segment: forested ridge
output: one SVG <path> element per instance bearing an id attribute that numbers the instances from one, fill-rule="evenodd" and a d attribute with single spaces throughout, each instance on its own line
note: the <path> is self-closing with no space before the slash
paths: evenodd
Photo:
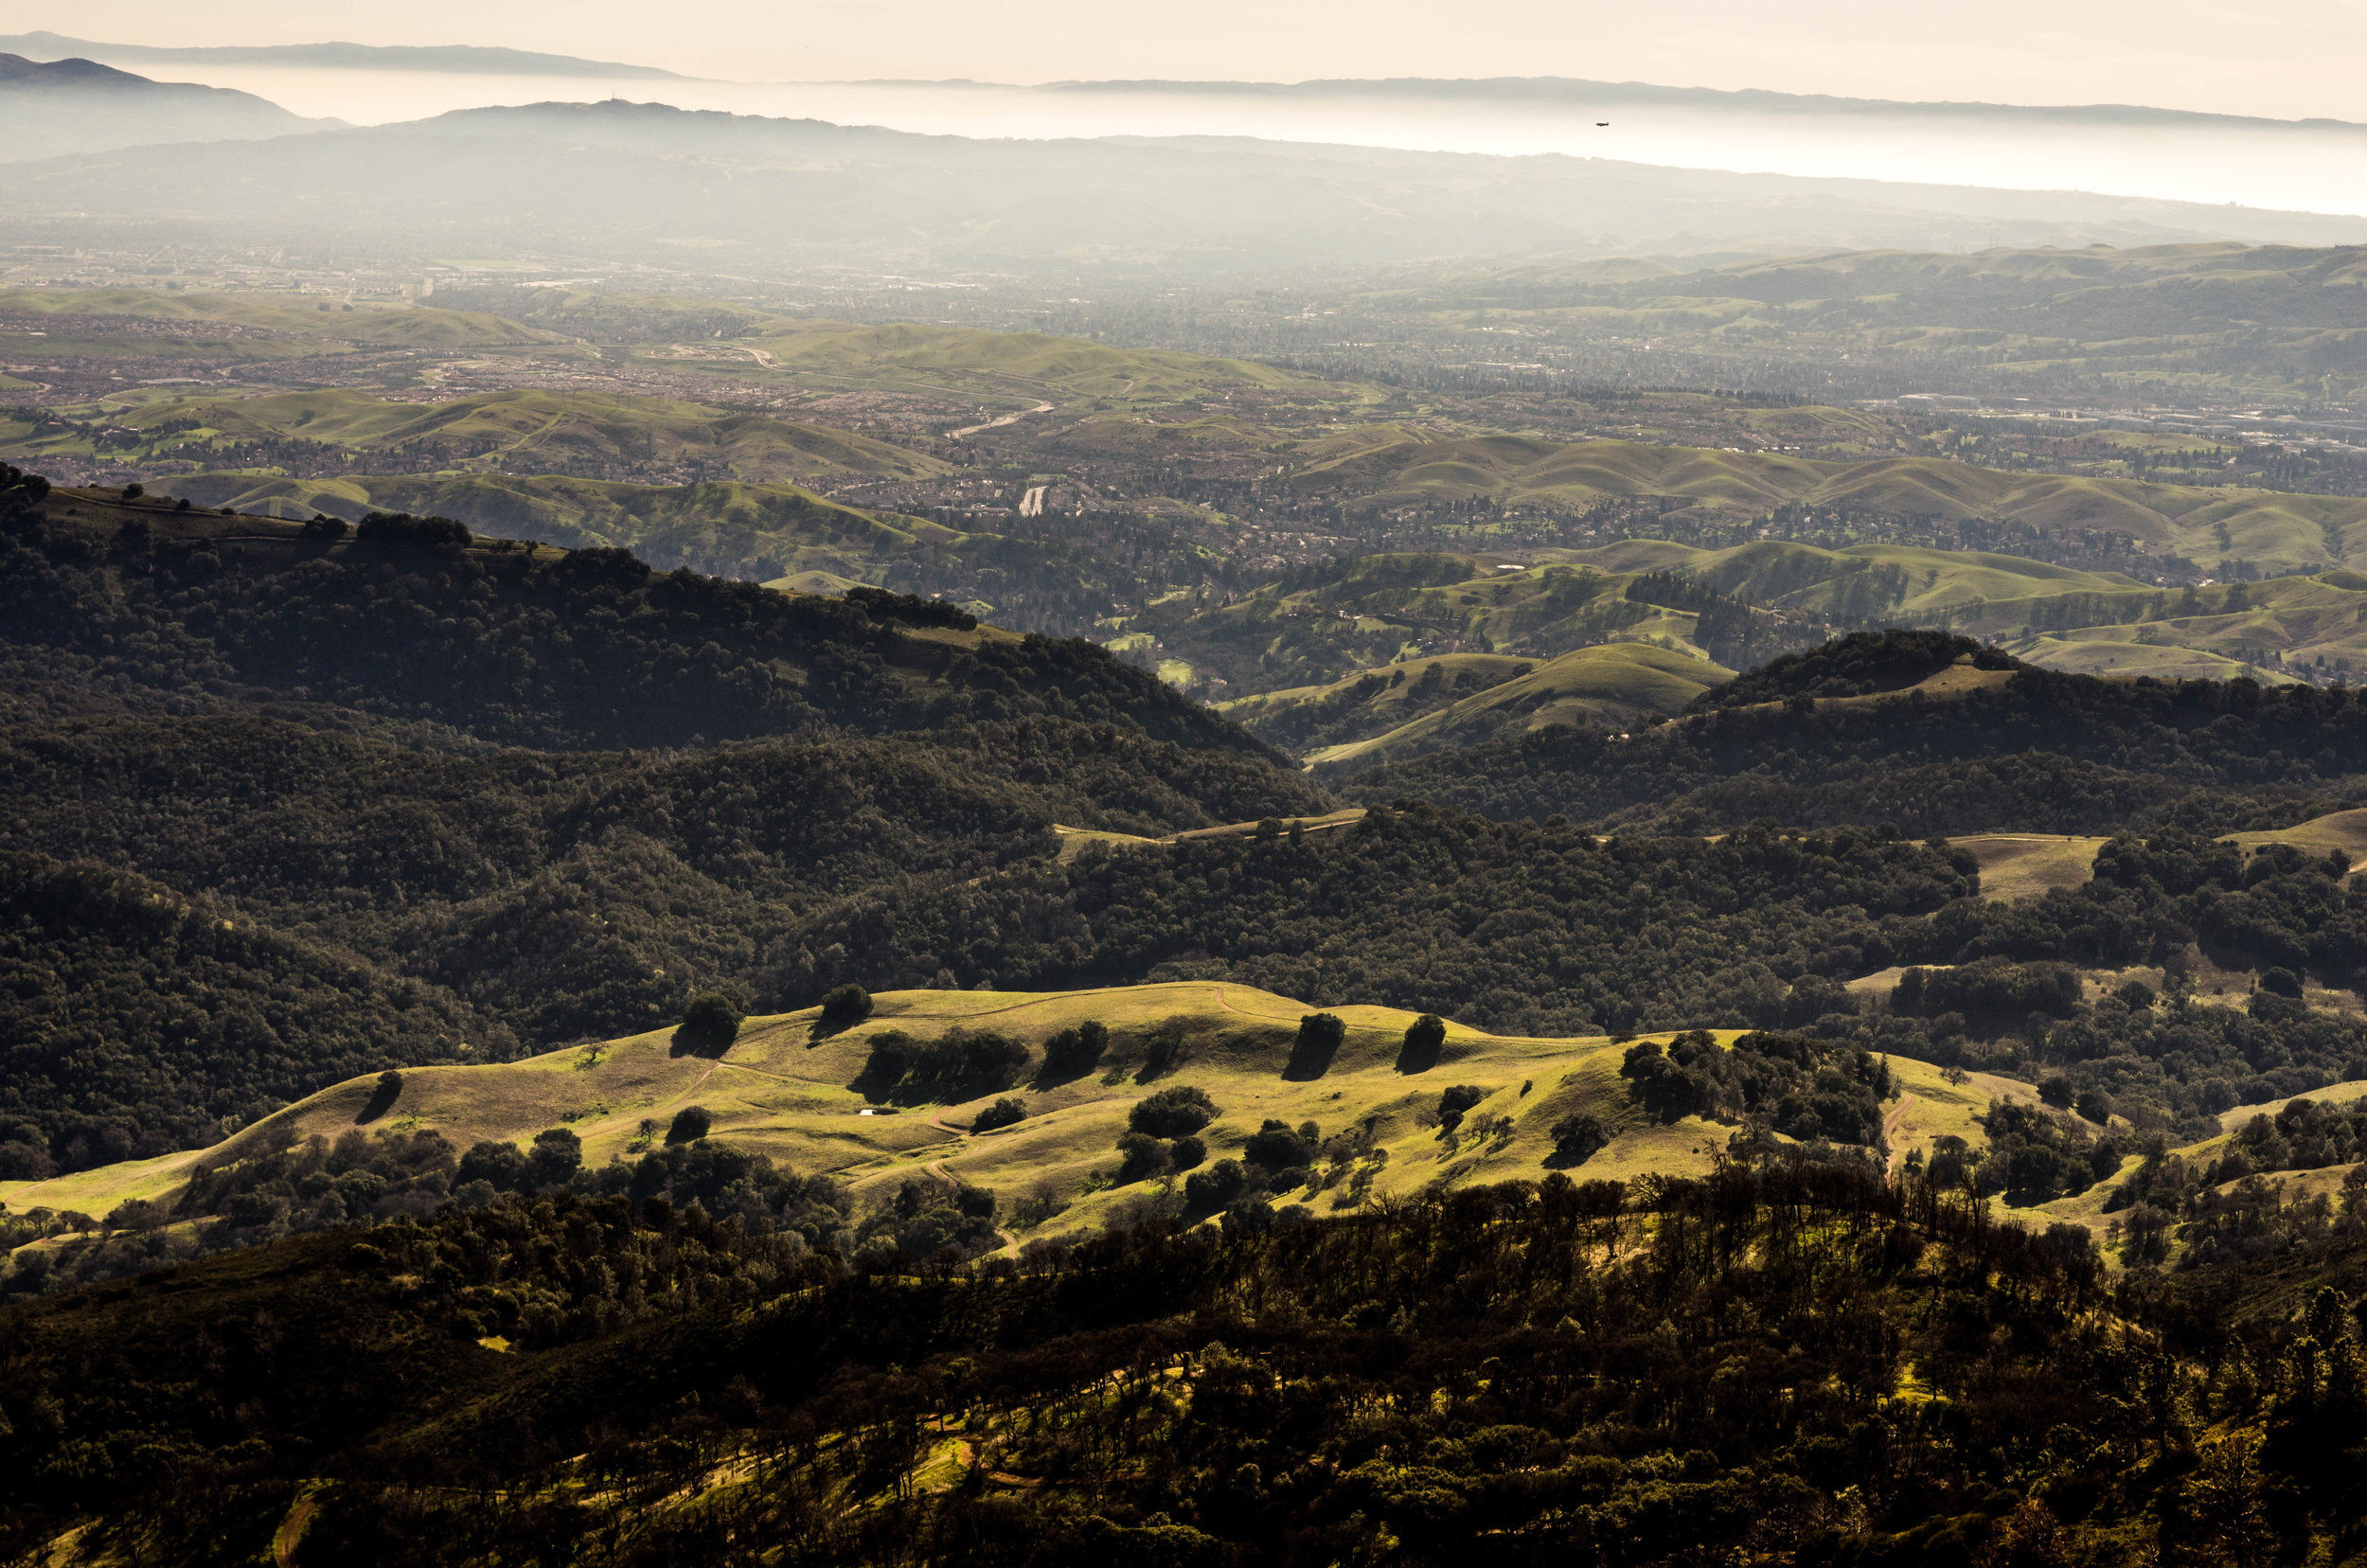
<path id="1" fill-rule="evenodd" d="M 223 717 L 80 719 L 21 728 L 0 742 L 0 846 L 9 897 L 0 908 L 0 1011 L 12 1042 L 10 1081 L 0 1096 L 0 1142 L 42 1147 L 65 1165 L 212 1141 L 224 1115 L 249 1119 L 353 1073 L 434 1060 L 495 1060 L 525 1046 L 638 1031 L 670 1021 L 701 986 L 806 1006 L 857 967 L 834 937 L 802 940 L 803 924 L 861 890 L 892 886 L 911 896 L 1055 854 L 1054 822 L 1156 834 L 1323 804 L 1302 778 L 1234 751 L 1190 751 L 1111 725 L 1040 719 L 959 728 L 933 737 L 769 741 L 675 755 L 418 749 L 243 712 Z M 199 960 L 231 935 L 156 933 L 120 914 L 125 900 L 198 902 L 257 948 L 244 959 Z M 265 953 L 304 953 L 349 976 L 341 990 L 317 994 Z M 59 889 L 128 888 L 96 903 Z M 442 1021 L 432 1032 L 405 1020 L 419 1007 Z"/>
<path id="2" fill-rule="evenodd" d="M 794 940 L 806 914 L 877 884 L 947 884 L 1057 852 L 1054 823 L 1151 836 L 1329 804 L 1244 732 L 1087 644 L 981 633 L 951 607 L 867 589 L 844 600 L 788 596 L 683 572 L 657 575 L 620 551 L 552 552 L 479 540 L 441 520 L 374 518 L 353 534 L 44 490 L 8 472 L 0 488 L 0 662 L 10 725 L 0 744 L 0 1007 L 12 1069 L 0 1097 L 0 1171 L 15 1177 L 196 1145 L 353 1073 L 435 1061 L 498 1060 L 521 1049 L 647 1028 L 674 1019 L 698 987 L 809 1002 L 848 968 L 844 952 Z"/>
<path id="3" fill-rule="evenodd" d="M 1479 1537 L 1508 1562 L 1685 1563 L 1735 1556 L 1799 1564 L 2254 1562 L 2327 1551 L 2356 1521 L 2361 1355 L 2348 1302 L 2313 1282 L 2355 1269 L 2360 1242 L 2352 1219 L 2269 1273 L 2229 1264 L 2190 1281 L 2107 1283 L 2083 1230 L 2025 1231 L 1928 1182 L 1886 1184 L 1859 1165 L 1778 1162 L 1694 1181 L 1504 1183 L 1326 1221 L 1177 1229 L 1157 1223 L 970 1265 L 748 1229 L 697 1203 L 550 1197 L 287 1241 L 0 1313 L 0 1525 L 16 1552 L 82 1524 L 78 1549 L 171 1560 L 244 1560 L 276 1536 L 295 1562 L 851 1562 L 1304 1564 L 1463 1562 Z"/>
<path id="4" fill-rule="evenodd" d="M 1498 819 L 1559 814 L 1639 831 L 1710 833 L 1763 818 L 1806 828 L 1890 822 L 1913 834 L 2018 830 L 2104 834 L 2157 825 L 2228 829 L 2296 819 L 2367 798 L 2367 695 L 2354 688 L 2205 682 L 2111 681 L 2014 665 L 2003 682 L 1937 698 L 1909 688 L 1959 658 L 1983 669 L 2012 663 L 1968 640 L 1933 633 L 1855 633 L 1820 650 L 1790 655 L 1703 696 L 1681 718 L 1633 736 L 1559 725 L 1469 749 L 1327 775 L 1344 794 L 1369 801 L 1415 795 Z"/>
<path id="5" fill-rule="evenodd" d="M 2351 984 L 2367 953 L 2360 914 L 2339 872 L 2285 859 L 2211 858 L 2161 879 L 2115 868 L 2200 853 L 2182 834 L 2291 822 L 2340 800 L 2367 727 L 2347 692 L 2115 684 L 2014 669 L 2002 686 L 1947 700 L 1878 695 L 1986 653 L 1935 633 L 1853 638 L 1746 677 L 1748 697 L 1624 740 L 1570 728 L 1423 762 L 1443 796 L 1495 813 L 1507 791 L 1584 793 L 1562 806 L 1628 809 L 1610 843 L 1567 821 L 1490 822 L 1415 800 L 1379 806 L 1356 828 L 1055 855 L 1054 822 L 1142 835 L 1323 810 L 1321 791 L 1243 744 L 1164 740 L 1113 719 L 941 717 L 923 730 L 875 735 L 822 724 L 794 736 L 634 753 L 496 744 L 469 731 L 497 709 L 449 705 L 406 717 L 319 700 L 260 702 L 179 675 L 68 662 L 34 643 L 10 691 L 26 718 L 0 745 L 0 844 L 48 886 L 73 864 L 109 867 L 368 975 L 344 1007 L 242 986 L 258 1002 L 164 1038 L 150 950 L 69 903 L 18 899 L 1 997 L 19 1041 L 3 1157 L 23 1172 L 197 1142 L 340 1077 L 408 1061 L 467 1060 L 667 1024 L 703 988 L 778 1010 L 810 1005 L 831 986 L 1058 988 L 1231 977 L 1323 1006 L 1367 1001 L 1449 1014 L 1503 1033 L 1808 1025 L 1867 1048 L 2023 1074 L 2058 1068 L 2107 1103 L 2172 1127 L 2367 1069 L 2358 1023 L 2322 1010 L 2070 1002 L 1872 1009 L 1840 983 L 1892 965 L 2162 965 L 2200 940 L 2219 962 Z M 2066 821 L 2143 837 L 2100 859 L 2097 882 L 2013 910 L 1980 902 L 1972 861 L 1910 836 L 1982 827 L 2062 828 Z M 11 538 L 17 562 L 115 593 L 127 545 L 34 518 Z M 466 566 L 479 546 L 444 538 L 290 565 L 366 588 L 408 550 Z M 959 616 L 879 593 L 828 609 L 882 639 Z M 1731 823 L 1857 821 L 1803 834 L 1751 827 L 1714 842 L 1638 833 Z M 1071 703 L 1055 659 L 1030 668 L 1033 706 Z M 703 581 L 674 573 L 636 591 L 700 602 Z M 2267 759 L 2308 745 L 2318 772 L 2299 785 Z M 241 599 L 213 612 L 221 627 L 274 624 Z M 579 569 L 496 551 L 539 580 Z M 390 996 L 438 1025 L 390 1023 Z"/>
<path id="6" fill-rule="evenodd" d="M 490 740 L 561 748 L 680 745 L 773 735 L 902 730 L 1042 716 L 1117 723 L 1160 739 L 1261 753 L 1259 742 L 1146 673 L 1080 640 L 973 634 L 942 604 L 875 591 L 846 598 L 791 595 L 685 570 L 659 574 L 621 549 L 550 551 L 506 540 L 479 541 L 445 519 L 369 518 L 347 540 L 342 524 L 298 528 L 261 518 L 224 519 L 148 503 L 19 489 L 0 524 L 0 637 L 29 652 L 25 668 L 110 686 L 221 690 L 230 686 L 440 722 Z"/>

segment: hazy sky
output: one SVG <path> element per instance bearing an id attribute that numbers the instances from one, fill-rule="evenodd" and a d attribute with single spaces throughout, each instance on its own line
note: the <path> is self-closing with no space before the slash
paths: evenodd
<path id="1" fill-rule="evenodd" d="M 1035 81 L 1075 78 L 1148 77 L 1287 80 L 1311 77 L 1551 75 L 1903 98 L 1962 98 L 2044 103 L 2118 101 L 2286 117 L 2319 116 L 2367 120 L 2367 3 L 2323 0 L 1712 0 L 1652 6 L 1630 0 L 1496 0 L 1450 6 L 1433 0 L 1210 0 L 1157 7 L 1135 0 L 411 0 L 400 7 L 335 0 L 73 0 L 72 5 L 0 2 L 0 31 L 46 29 L 116 42 L 191 45 L 313 42 L 500 45 L 648 63 L 741 80 L 885 75 Z"/>

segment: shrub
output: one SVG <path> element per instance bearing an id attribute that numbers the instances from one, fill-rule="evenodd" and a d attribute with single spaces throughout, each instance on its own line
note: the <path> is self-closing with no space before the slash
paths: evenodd
<path id="1" fill-rule="evenodd" d="M 713 1121 L 712 1114 L 703 1107 L 690 1106 L 677 1113 L 670 1123 L 666 1137 L 666 1143 L 669 1146 L 692 1143 L 708 1136 Z"/>
<path id="2" fill-rule="evenodd" d="M 1187 1206 L 1194 1211 L 1208 1212 L 1225 1208 L 1249 1191 L 1251 1186 L 1250 1172 L 1239 1160 L 1225 1159 L 1185 1177 L 1184 1191 Z"/>
<path id="3" fill-rule="evenodd" d="M 1174 1138 L 1197 1132 L 1217 1117 L 1218 1109 L 1205 1092 L 1196 1086 L 1179 1085 L 1159 1091 L 1135 1104 L 1128 1114 L 1130 1130 L 1156 1138 Z"/>
<path id="4" fill-rule="evenodd" d="M 1246 1141 L 1243 1160 L 1272 1172 L 1306 1167 L 1314 1159 L 1321 1142 L 1318 1126 L 1310 1121 L 1295 1131 L 1280 1119 L 1267 1118 L 1258 1131 Z"/>
<path id="5" fill-rule="evenodd" d="M 1436 1113 L 1440 1125 L 1450 1132 L 1459 1126 L 1464 1114 L 1486 1096 L 1488 1091 L 1483 1087 L 1466 1084 L 1450 1087 L 1441 1093 Z"/>
<path id="6" fill-rule="evenodd" d="M 1017 1124 L 1026 1118 L 1028 1112 L 1026 1100 L 1014 1096 L 1006 1096 L 998 1099 L 975 1117 L 972 1124 L 972 1131 L 984 1132 Z"/>
<path id="7" fill-rule="evenodd" d="M 1188 1134 L 1172 1140 L 1168 1146 L 1169 1162 L 1174 1169 L 1187 1170 L 1201 1165 L 1206 1159 L 1206 1145 L 1199 1136 Z"/>
<path id="8" fill-rule="evenodd" d="M 868 1018 L 873 1010 L 873 1001 L 867 990 L 861 986 L 849 983 L 833 989 L 825 994 L 820 1005 L 821 1020 L 824 1024 L 838 1026 L 847 1026 Z"/>
<path id="9" fill-rule="evenodd" d="M 1446 1025 L 1437 1015 L 1424 1013 L 1404 1030 L 1397 1066 L 1401 1072 L 1419 1072 L 1435 1063 L 1446 1039 Z"/>
<path id="10" fill-rule="evenodd" d="M 144 487 L 137 483 L 131 483 L 123 487 L 121 493 L 123 499 L 128 500 L 137 499 L 144 494 Z"/>

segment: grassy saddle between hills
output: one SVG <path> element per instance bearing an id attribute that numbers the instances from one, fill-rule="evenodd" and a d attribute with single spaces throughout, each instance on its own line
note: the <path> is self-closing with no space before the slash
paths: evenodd
<path id="1" fill-rule="evenodd" d="M 500 1063 L 406 1069 L 397 1099 L 383 1104 L 376 1076 L 357 1077 L 314 1095 L 216 1146 L 0 1188 L 7 1204 L 100 1213 L 128 1199 L 169 1197 L 194 1173 L 315 1133 L 436 1130 L 461 1150 L 483 1139 L 523 1144 L 549 1127 L 575 1131 L 588 1166 L 635 1154 L 689 1106 L 711 1113 L 711 1136 L 807 1172 L 838 1175 L 863 1195 L 923 1172 L 994 1191 L 1007 1215 L 1021 1199 L 1061 1209 L 1042 1225 L 1044 1235 L 1094 1229 L 1143 1184 L 1116 1184 L 1117 1142 L 1134 1104 L 1159 1090 L 1186 1085 L 1206 1092 L 1219 1113 L 1201 1132 L 1210 1163 L 1237 1155 L 1267 1120 L 1317 1124 L 1325 1135 L 1370 1127 L 1364 1190 L 1378 1196 L 1543 1174 L 1555 1151 L 1554 1122 L 1579 1112 L 1602 1117 L 1611 1140 L 1572 1172 L 1586 1178 L 1704 1174 L 1724 1151 L 1734 1129 L 1696 1116 L 1661 1120 L 1637 1104 L 1620 1072 L 1625 1044 L 1605 1037 L 1545 1039 L 1499 1036 L 1450 1023 L 1435 1058 L 1404 1058 L 1411 1011 L 1367 1005 L 1329 1009 L 1346 1027 L 1338 1049 L 1312 1060 L 1297 1041 L 1307 1005 L 1244 985 L 1192 982 L 1049 993 L 920 990 L 881 993 L 869 1019 L 840 1030 L 824 1025 L 820 1008 L 750 1019 L 720 1057 L 686 1051 L 671 1028 Z M 892 1029 L 927 1042 L 955 1030 L 1002 1032 L 1027 1048 L 1023 1067 L 947 1099 L 903 1098 L 864 1080 L 874 1043 Z M 1947 1133 L 1984 1146 L 1974 1116 L 1994 1098 L 2033 1099 L 2030 1085 L 1980 1073 L 1955 1083 L 1931 1063 L 1891 1058 L 1900 1094 L 1884 1107 L 1892 1162 Z M 1111 1046 L 1092 1070 L 1056 1080 L 1046 1078 L 1041 1045 L 1053 1034 L 1092 1020 L 1111 1029 Z M 1441 1137 L 1437 1114 L 1443 1090 L 1467 1085 L 1481 1091 L 1453 1133 Z M 1008 1095 L 1026 1099 L 1025 1119 L 984 1133 L 969 1131 L 981 1111 Z M 1746 1031 L 1715 1031 L 1721 1044 Z"/>

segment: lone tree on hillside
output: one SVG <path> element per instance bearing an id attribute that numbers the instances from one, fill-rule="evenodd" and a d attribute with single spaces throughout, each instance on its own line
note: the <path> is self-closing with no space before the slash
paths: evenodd
<path id="1" fill-rule="evenodd" d="M 1581 1165 L 1610 1142 L 1610 1131 L 1600 1116 L 1588 1113 L 1575 1113 L 1557 1119 L 1550 1129 L 1555 1141 L 1554 1155 L 1549 1163 L 1558 1167 Z"/>
<path id="2" fill-rule="evenodd" d="M 1028 1115 L 1027 1103 L 1023 1097 L 1004 1096 L 977 1114 L 973 1121 L 972 1131 L 984 1132 L 1017 1124 Z"/>
<path id="3" fill-rule="evenodd" d="M 1346 1029 L 1344 1021 L 1328 1012 L 1318 1012 L 1302 1017 L 1290 1055 L 1282 1074 L 1286 1078 L 1302 1079 L 1321 1077 L 1327 1069 L 1333 1057 L 1344 1041 Z"/>
<path id="4" fill-rule="evenodd" d="M 1047 1076 L 1062 1078 L 1080 1076 L 1090 1071 L 1097 1064 L 1109 1044 L 1109 1029 L 1099 1021 L 1088 1021 L 1078 1025 L 1059 1030 L 1045 1041 L 1043 1064 Z"/>
<path id="5" fill-rule="evenodd" d="M 860 985 L 850 983 L 834 988 L 824 995 L 820 1004 L 821 1021 L 826 1025 L 840 1027 L 849 1026 L 870 1017 L 873 1010 L 873 1001 L 867 990 Z"/>
<path id="6" fill-rule="evenodd" d="M 403 1087 L 403 1078 L 400 1071 L 390 1069 L 381 1074 L 371 1096 L 356 1118 L 357 1123 L 368 1123 L 388 1113 L 399 1100 Z"/>
<path id="7" fill-rule="evenodd" d="M 712 1124 L 712 1114 L 703 1107 L 692 1106 L 680 1111 L 671 1121 L 665 1141 L 669 1146 L 692 1143 L 708 1136 Z"/>
<path id="8" fill-rule="evenodd" d="M 693 1000 L 685 1010 L 678 1034 L 681 1047 L 699 1054 L 720 1054 L 737 1041 L 744 1016 L 740 1009 L 729 997 L 711 993 L 702 995 Z"/>
<path id="9" fill-rule="evenodd" d="M 1443 1048 L 1446 1037 L 1446 1024 L 1435 1014 L 1424 1013 L 1404 1030 L 1397 1070 L 1405 1073 L 1421 1072 L 1435 1064 Z"/>

